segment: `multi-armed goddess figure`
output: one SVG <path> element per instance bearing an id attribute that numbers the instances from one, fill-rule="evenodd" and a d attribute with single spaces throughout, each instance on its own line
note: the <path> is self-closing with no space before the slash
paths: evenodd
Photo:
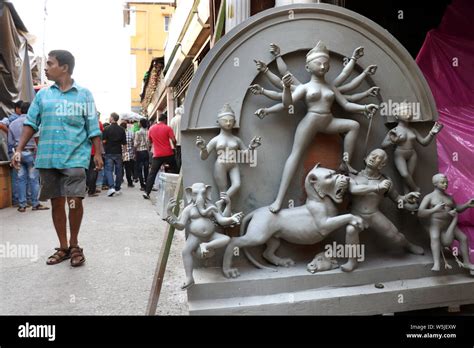
<path id="1" fill-rule="evenodd" d="M 294 103 L 300 100 L 307 105 L 307 113 L 297 126 L 291 153 L 285 164 L 279 189 L 276 199 L 269 208 L 272 212 L 277 213 L 281 208 L 284 197 L 305 151 L 318 132 L 329 134 L 345 134 L 344 143 L 344 153 L 342 167 L 351 172 L 356 172 L 350 165 L 360 125 L 354 120 L 338 118 L 334 117 L 330 111 L 335 100 L 345 111 L 353 113 L 365 113 L 369 118 L 377 111 L 378 106 L 374 104 L 362 105 L 351 102 L 369 95 L 376 95 L 378 88 L 374 87 L 365 92 L 347 97 L 342 94 L 355 88 L 362 82 L 366 75 L 375 73 L 376 66 L 370 66 L 362 73 L 347 84 L 339 87 L 350 75 L 357 59 L 363 55 L 363 47 L 358 48 L 354 51 L 354 55 L 338 77 L 331 84 L 325 80 L 325 76 L 329 69 L 329 52 L 324 43 L 320 42 L 306 54 L 306 69 L 311 75 L 310 81 L 303 84 L 296 80 L 291 73 L 287 72 L 286 65 L 279 56 L 279 48 L 273 44 L 271 51 L 277 58 L 280 73 L 284 75 L 281 81 L 276 75 L 272 74 L 262 62 L 256 61 L 258 70 L 264 72 L 273 84 L 283 86 L 283 92 L 269 91 L 258 85 L 250 85 L 250 90 L 256 94 L 262 94 L 272 99 L 283 101 L 267 109 L 260 109 L 256 111 L 256 115 L 262 118 L 268 114 L 293 107 Z"/>

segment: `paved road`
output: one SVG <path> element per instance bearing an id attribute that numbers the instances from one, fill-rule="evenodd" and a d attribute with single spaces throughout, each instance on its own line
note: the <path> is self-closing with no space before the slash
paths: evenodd
<path id="1" fill-rule="evenodd" d="M 0 209 L 0 246 L 3 250 L 0 261 L 0 315 L 141 315 L 145 313 L 154 271 L 166 225 L 156 213 L 154 205 L 149 201 L 143 199 L 138 188 L 124 188 L 121 197 L 107 197 L 104 192 L 98 197 L 84 199 L 85 211 L 79 239 L 87 260 L 84 266 L 72 269 L 68 261 L 52 266 L 46 266 L 45 261 L 58 245 L 57 239 L 52 223 L 50 211 L 32 211 L 28 209 L 26 213 L 18 213 L 15 208 Z M 178 286 L 185 280 L 180 253 L 184 240 L 183 232 L 178 232 L 175 236 L 158 309 L 157 314 L 187 314 L 186 293 L 181 291 Z M 19 251 L 19 245 L 24 245 L 23 252 L 28 251 L 28 255 L 15 256 L 12 252 Z"/>

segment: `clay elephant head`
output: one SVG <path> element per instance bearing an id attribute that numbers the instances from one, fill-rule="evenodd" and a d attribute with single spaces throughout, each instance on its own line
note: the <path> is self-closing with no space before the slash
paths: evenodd
<path id="1" fill-rule="evenodd" d="M 187 201 L 191 204 L 193 204 L 197 207 L 198 211 L 201 216 L 207 216 L 214 211 L 217 212 L 217 208 L 213 205 L 208 205 L 212 198 L 211 191 L 212 193 L 212 188 L 210 185 L 206 185 L 202 183 L 195 183 L 190 187 L 185 188 L 185 193 Z"/>

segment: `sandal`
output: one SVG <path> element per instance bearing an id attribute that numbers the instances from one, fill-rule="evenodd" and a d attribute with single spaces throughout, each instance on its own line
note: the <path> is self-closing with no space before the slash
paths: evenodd
<path id="1" fill-rule="evenodd" d="M 22 213 L 26 212 L 26 207 L 18 207 L 17 211 Z"/>
<path id="2" fill-rule="evenodd" d="M 83 254 L 83 249 L 78 246 L 74 246 L 76 247 L 71 247 L 69 248 L 70 256 L 71 260 L 70 261 L 72 267 L 77 267 L 82 265 L 85 261 L 84 252 Z"/>
<path id="3" fill-rule="evenodd" d="M 60 263 L 65 260 L 70 258 L 70 249 L 56 248 L 54 249 L 57 250 L 54 254 L 50 256 L 46 262 L 47 265 L 54 265 Z"/>
<path id="4" fill-rule="evenodd" d="M 39 204 L 31 209 L 34 211 L 41 210 L 48 210 L 51 208 L 41 205 L 42 204 Z"/>

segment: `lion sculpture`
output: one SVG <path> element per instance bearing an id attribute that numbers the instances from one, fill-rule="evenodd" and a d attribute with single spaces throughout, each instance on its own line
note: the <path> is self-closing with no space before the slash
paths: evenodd
<path id="1" fill-rule="evenodd" d="M 305 179 L 305 189 L 307 196 L 305 205 L 287 209 L 283 209 L 276 214 L 272 213 L 267 207 L 261 207 L 250 213 L 243 220 L 240 231 L 240 237 L 233 237 L 226 248 L 223 261 L 223 274 L 229 278 L 234 278 L 240 275 L 237 268 L 232 268 L 232 260 L 235 248 L 244 248 L 266 244 L 266 248 L 262 256 L 273 265 L 286 267 L 294 265 L 294 261 L 289 258 L 280 258 L 275 253 L 280 245 L 280 239 L 296 244 L 305 245 L 310 245 L 320 242 L 337 229 L 348 225 L 352 225 L 360 229 L 364 229 L 364 223 L 361 217 L 351 214 L 338 215 L 336 203 L 341 203 L 349 185 L 349 178 L 330 169 L 320 167 L 318 163 L 308 174 Z M 258 262 L 244 249 L 247 257 L 257 268 L 268 268 Z"/>

